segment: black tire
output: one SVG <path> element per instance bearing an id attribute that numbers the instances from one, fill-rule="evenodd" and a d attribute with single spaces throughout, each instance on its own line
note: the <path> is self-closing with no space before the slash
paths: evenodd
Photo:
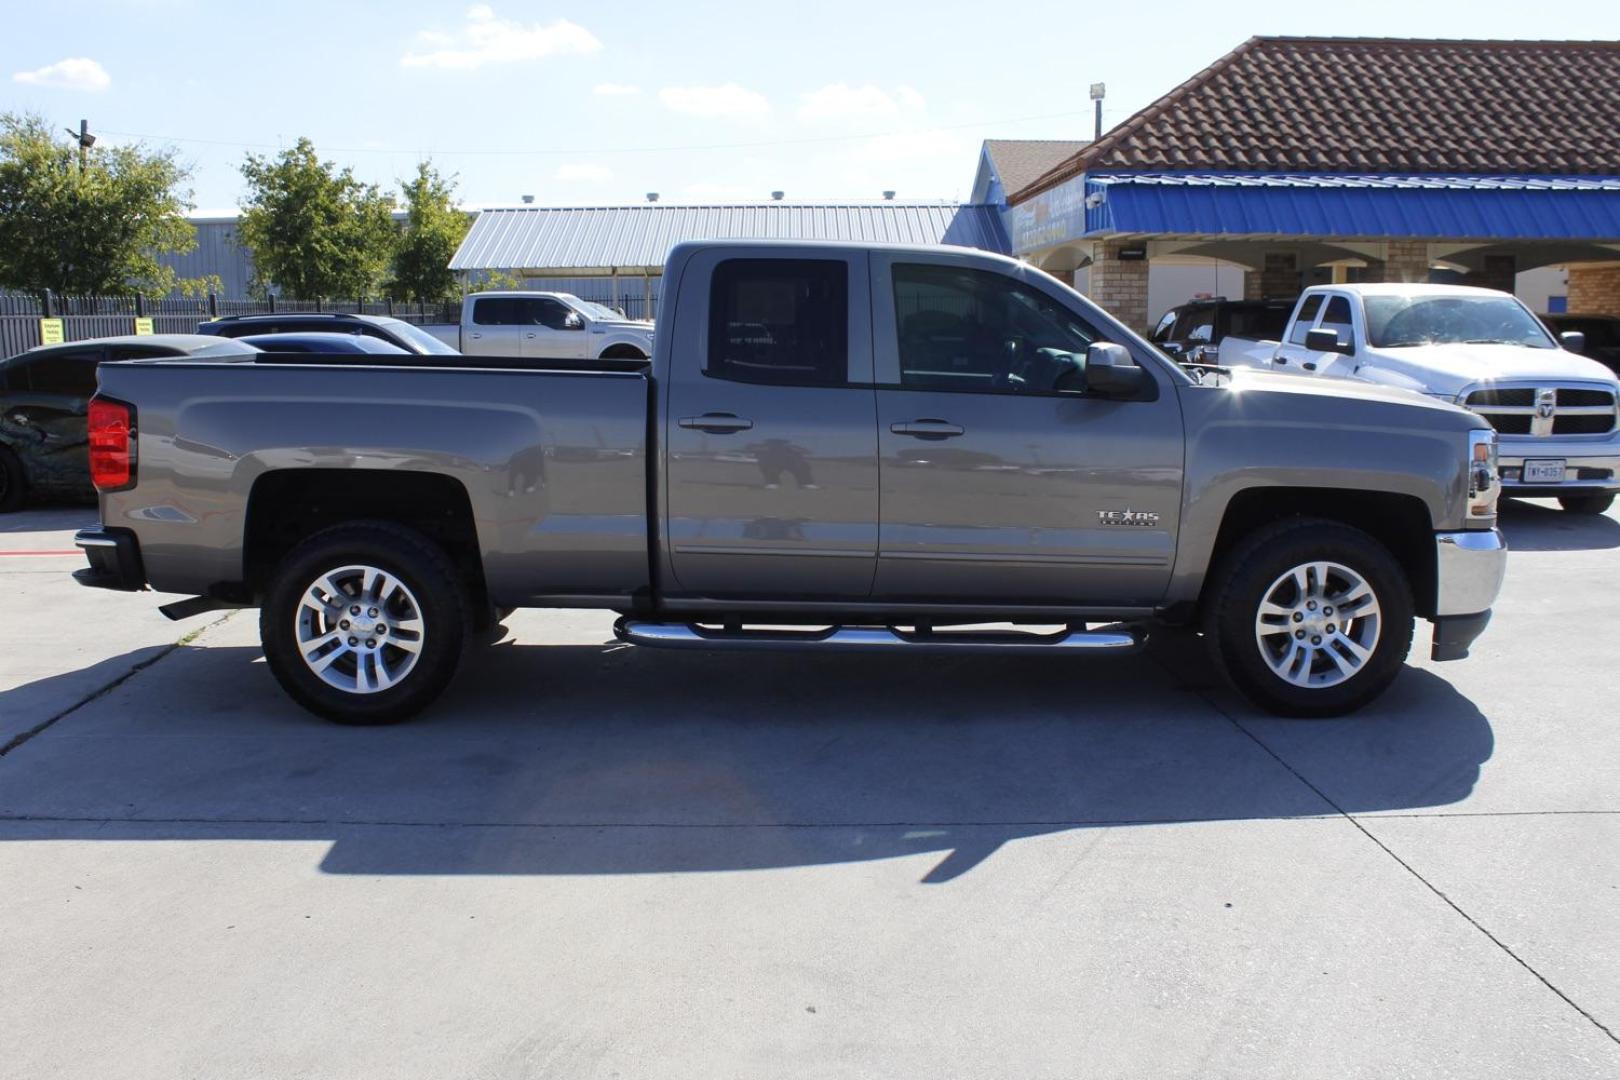
<path id="1" fill-rule="evenodd" d="M 1216 662 L 1237 690 L 1259 707 L 1274 714 L 1291 717 L 1332 717 L 1355 711 L 1381 694 L 1399 674 L 1410 648 L 1413 632 L 1414 604 L 1408 579 L 1400 564 L 1380 542 L 1361 530 L 1321 519 L 1294 519 L 1261 529 L 1241 541 L 1217 567 L 1204 612 L 1206 638 Z M 1293 568 L 1313 562 L 1335 563 L 1359 576 L 1371 590 L 1379 609 L 1375 642 L 1357 671 L 1333 685 L 1298 686 L 1273 670 L 1259 638 L 1260 605 L 1276 583 Z M 1309 682 L 1317 670 L 1325 678 L 1340 678 L 1326 649 L 1306 654 L 1297 671 Z M 1287 635 L 1268 637 L 1280 658 L 1294 648 Z M 1362 634 L 1372 634 L 1371 626 L 1361 622 L 1333 625 Z"/>
<path id="2" fill-rule="evenodd" d="M 287 693 L 307 710 L 338 723 L 352 725 L 390 724 L 406 719 L 432 702 L 447 686 L 459 663 L 469 626 L 469 606 L 459 575 L 444 551 L 419 532 L 389 523 L 360 523 L 331 528 L 307 538 L 278 565 L 260 617 L 261 642 L 270 669 Z M 421 645 L 414 663 L 393 686 L 368 692 L 340 689 L 313 671 L 303 658 L 298 637 L 301 605 L 308 589 L 320 576 L 354 565 L 374 567 L 399 579 L 419 612 Z M 403 661 L 403 650 L 389 654 Z M 399 640 L 402 627 L 395 626 L 395 640 Z"/>
<path id="3" fill-rule="evenodd" d="M 1615 502 L 1614 493 L 1593 493 L 1590 494 L 1559 496 L 1558 501 L 1563 510 L 1574 513 L 1597 515 L 1605 514 Z"/>
<path id="4" fill-rule="evenodd" d="M 27 492 L 26 476 L 20 461 L 12 451 L 0 445 L 0 513 L 10 513 L 18 510 L 23 506 Z"/>
<path id="5" fill-rule="evenodd" d="M 620 359 L 643 360 L 647 359 L 646 354 L 636 347 L 628 345 L 616 345 L 608 348 L 601 355 L 600 359 Z"/>

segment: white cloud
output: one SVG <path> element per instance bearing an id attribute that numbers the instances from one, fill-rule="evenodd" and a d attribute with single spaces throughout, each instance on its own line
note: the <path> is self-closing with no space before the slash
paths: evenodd
<path id="1" fill-rule="evenodd" d="M 716 86 L 668 87 L 659 91 L 659 98 L 665 106 L 675 112 L 704 117 L 734 117 L 755 118 L 767 115 L 770 111 L 770 104 L 762 94 L 732 82 Z"/>
<path id="2" fill-rule="evenodd" d="M 566 163 L 558 167 L 555 178 L 560 181 L 601 181 L 611 179 L 614 175 L 612 170 L 602 165 L 591 163 Z"/>
<path id="3" fill-rule="evenodd" d="M 489 4 L 476 4 L 466 11 L 466 24 L 454 35 L 436 31 L 424 31 L 418 34 L 418 41 L 433 51 L 406 52 L 400 59 L 401 66 L 437 68 L 451 70 L 474 70 L 484 66 L 527 62 L 564 54 L 589 54 L 600 50 L 602 44 L 590 31 L 565 19 L 546 24 L 521 22 L 497 17 Z"/>
<path id="4" fill-rule="evenodd" d="M 640 94 L 640 88 L 634 85 L 608 82 L 595 85 L 592 89 L 592 93 L 599 96 L 631 96 Z"/>
<path id="5" fill-rule="evenodd" d="M 854 87 L 841 83 L 834 83 L 803 95 L 798 117 L 806 121 L 860 117 L 894 118 L 908 112 L 920 112 L 926 103 L 921 94 L 909 86 L 898 87 L 892 93 L 870 84 Z"/>
<path id="6" fill-rule="evenodd" d="M 109 75 L 99 62 L 91 58 L 77 57 L 66 59 L 34 70 L 14 73 L 13 81 L 17 83 L 46 87 L 92 92 L 104 91 L 110 86 L 111 80 Z"/>

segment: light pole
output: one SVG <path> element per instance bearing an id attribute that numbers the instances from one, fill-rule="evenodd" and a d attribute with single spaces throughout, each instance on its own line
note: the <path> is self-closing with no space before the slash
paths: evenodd
<path id="1" fill-rule="evenodd" d="M 76 139 L 79 150 L 79 167 L 81 172 L 85 169 L 88 150 L 96 144 L 96 137 L 89 132 L 87 119 L 82 119 L 77 133 L 72 128 L 65 129 L 69 135 Z"/>
<path id="2" fill-rule="evenodd" d="M 1099 140 L 1101 136 L 1102 128 L 1103 102 L 1105 94 L 1105 84 L 1100 82 L 1090 85 L 1090 98 L 1095 102 L 1094 141 Z"/>

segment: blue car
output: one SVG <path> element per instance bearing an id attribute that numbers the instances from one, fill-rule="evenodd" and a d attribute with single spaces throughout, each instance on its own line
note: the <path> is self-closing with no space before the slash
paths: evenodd
<path id="1" fill-rule="evenodd" d="M 409 351 L 393 343 L 374 337 L 345 333 L 276 333 L 244 336 L 235 339 L 267 352 L 296 352 L 326 354 L 387 354 L 410 355 Z"/>

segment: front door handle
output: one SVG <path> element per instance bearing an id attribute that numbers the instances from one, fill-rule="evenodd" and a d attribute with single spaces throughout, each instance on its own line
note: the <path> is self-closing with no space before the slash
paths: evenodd
<path id="1" fill-rule="evenodd" d="M 890 431 L 895 434 L 925 439 L 938 440 L 964 435 L 965 428 L 940 419 L 927 418 L 908 422 L 898 422 L 890 425 Z"/>
<path id="2" fill-rule="evenodd" d="M 529 339 L 533 339 L 537 337 L 537 333 L 533 332 L 525 332 L 525 338 Z"/>
<path id="3" fill-rule="evenodd" d="M 724 434 L 745 431 L 753 428 L 753 421 L 728 413 L 707 413 L 700 416 L 679 418 L 678 426 L 684 429 L 697 430 L 715 434 Z"/>

